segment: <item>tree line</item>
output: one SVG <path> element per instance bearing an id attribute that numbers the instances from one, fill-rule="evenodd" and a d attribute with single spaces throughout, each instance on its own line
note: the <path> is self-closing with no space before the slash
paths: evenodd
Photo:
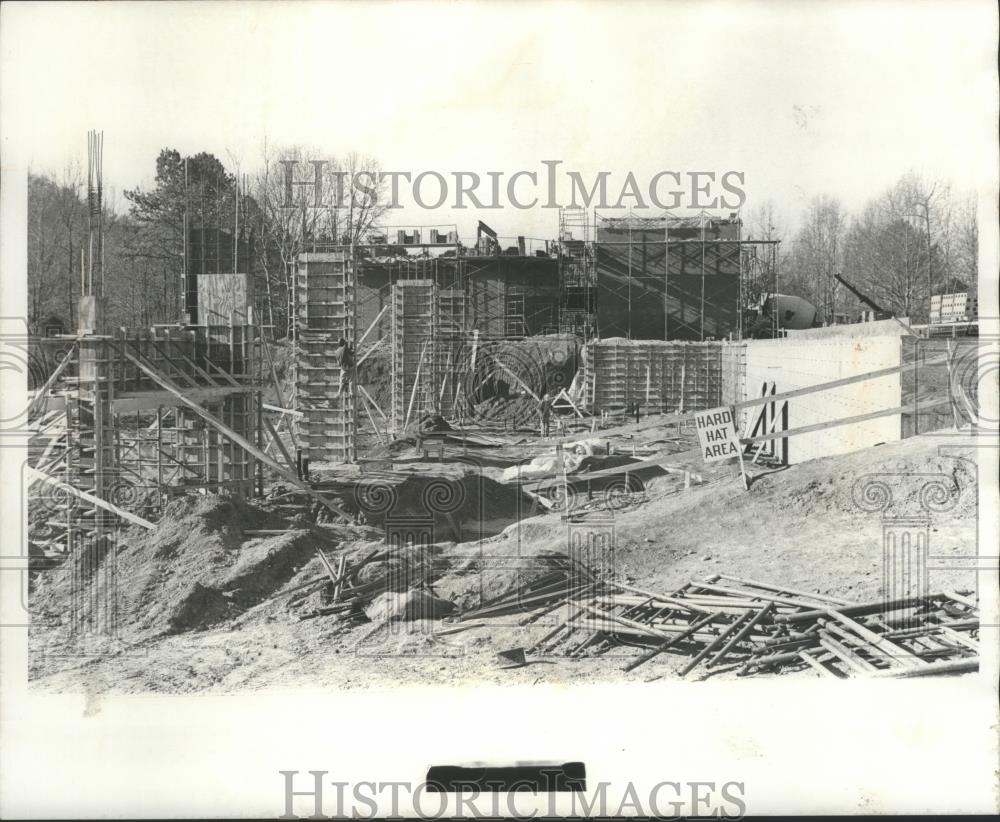
<path id="1" fill-rule="evenodd" d="M 910 171 L 852 216 L 837 198 L 820 194 L 810 201 L 800 228 L 790 237 L 784 237 L 778 258 L 777 291 L 805 297 L 815 305 L 825 321 L 831 322 L 841 314 L 853 319 L 867 307 L 833 277 L 837 273 L 885 310 L 919 324 L 929 319 L 930 295 L 959 292 L 977 293 L 978 236 L 975 197 L 955 194 L 946 182 L 926 180 Z M 758 239 L 781 238 L 781 218 L 772 202 L 751 211 L 746 231 Z"/>
<path id="2" fill-rule="evenodd" d="M 325 244 L 359 243 L 375 226 L 384 209 L 382 191 L 367 199 L 354 197 L 340 208 L 335 202 L 316 208 L 308 191 L 297 187 L 288 201 L 281 161 L 322 155 L 297 147 L 274 152 L 265 147 L 259 168 L 252 174 L 241 174 L 235 162 L 230 169 L 217 157 L 205 151 L 186 158 L 173 148 L 160 151 L 152 187 L 124 190 L 124 202 L 104 199 L 104 289 L 107 327 L 135 327 L 183 322 L 185 241 L 188 237 L 188 264 L 196 274 L 198 267 L 191 259 L 192 239 L 220 229 L 237 239 L 238 259 L 212 261 L 213 271 L 248 273 L 252 276 L 258 322 L 271 326 L 276 338 L 287 334 L 291 263 L 300 252 Z M 87 264 L 88 211 L 85 179 L 78 165 L 71 165 L 60 174 L 28 173 L 28 322 L 32 333 L 42 334 L 56 324 L 75 332 L 78 300 L 82 292 L 82 272 Z M 331 188 L 338 173 L 354 174 L 378 169 L 373 159 L 352 153 L 341 160 L 328 162 L 324 170 Z M 210 240 L 198 253 L 213 256 Z"/>
<path id="3" fill-rule="evenodd" d="M 252 275 L 258 322 L 270 326 L 278 339 L 288 332 L 291 264 L 299 253 L 319 245 L 359 243 L 375 228 L 385 209 L 384 190 L 367 200 L 352 197 L 340 205 L 332 201 L 317 207 L 308 188 L 296 186 L 289 204 L 282 161 L 302 162 L 327 153 L 299 147 L 276 149 L 265 145 L 253 174 L 243 174 L 234 160 L 229 169 L 217 156 L 203 152 L 187 157 L 168 147 L 159 152 L 152 187 L 125 190 L 123 204 L 113 198 L 104 202 L 104 282 L 108 326 L 138 327 L 183 322 L 185 236 L 197 230 L 219 228 L 239 237 L 242 254 L 235 262 L 222 261 L 218 270 L 231 272 L 235 266 Z M 920 323 L 928 319 L 930 294 L 976 291 L 978 240 L 974 199 L 955 195 L 946 183 L 927 181 L 911 171 L 852 216 L 836 198 L 822 194 L 811 199 L 799 229 L 790 237 L 783 236 L 781 215 L 770 201 L 744 215 L 744 237 L 782 240 L 777 260 L 777 290 L 810 299 L 827 322 L 843 314 L 854 319 L 864 306 L 832 276 L 839 273 L 886 310 Z M 74 332 L 88 226 L 87 192 L 81 168 L 71 165 L 60 175 L 29 173 L 28 200 L 28 320 L 33 333 L 42 333 L 55 322 Z M 329 191 L 335 189 L 337 175 L 380 171 L 373 158 L 352 154 L 323 166 Z"/>

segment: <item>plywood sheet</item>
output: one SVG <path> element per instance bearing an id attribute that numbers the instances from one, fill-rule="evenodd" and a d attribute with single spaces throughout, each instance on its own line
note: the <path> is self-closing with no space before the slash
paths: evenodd
<path id="1" fill-rule="evenodd" d="M 198 325 L 241 325 L 249 323 L 252 304 L 252 284 L 249 274 L 207 274 L 198 276 Z"/>

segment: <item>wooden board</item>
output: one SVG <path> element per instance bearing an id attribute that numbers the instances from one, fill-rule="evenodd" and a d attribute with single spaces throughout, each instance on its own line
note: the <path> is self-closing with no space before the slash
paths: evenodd
<path id="1" fill-rule="evenodd" d="M 246 274 L 207 274 L 198 276 L 198 319 L 200 325 L 226 325 L 231 322 L 235 325 L 247 324 L 250 320 L 250 309 L 253 303 L 252 284 L 250 276 Z"/>

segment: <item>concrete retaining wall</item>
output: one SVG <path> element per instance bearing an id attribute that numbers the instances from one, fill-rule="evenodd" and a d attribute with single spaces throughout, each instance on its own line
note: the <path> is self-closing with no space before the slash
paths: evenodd
<path id="1" fill-rule="evenodd" d="M 834 336 L 823 339 L 796 339 L 754 340 L 746 342 L 746 398 L 760 396 L 761 386 L 774 382 L 777 394 L 901 365 L 901 337 L 894 335 L 861 337 Z M 844 418 L 895 408 L 901 405 L 901 379 L 899 373 L 797 397 L 789 401 L 788 428 L 794 429 Z M 789 441 L 788 456 L 791 463 L 847 452 L 901 439 L 901 415 L 895 414 L 873 420 L 841 426 L 793 437 Z"/>

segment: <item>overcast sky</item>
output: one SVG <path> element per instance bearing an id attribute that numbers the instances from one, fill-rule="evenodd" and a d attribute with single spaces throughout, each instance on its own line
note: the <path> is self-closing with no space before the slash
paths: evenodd
<path id="1" fill-rule="evenodd" d="M 57 172 L 74 159 L 84 164 L 88 128 L 104 129 L 106 185 L 116 189 L 151 184 L 158 152 L 167 145 L 187 154 L 210 150 L 228 164 L 237 156 L 246 171 L 258 162 L 262 143 L 312 145 L 331 157 L 353 150 L 376 156 L 387 170 L 542 172 L 541 160 L 556 159 L 587 176 L 607 169 L 615 192 L 630 170 L 643 182 L 659 171 L 743 171 L 748 208 L 770 199 L 791 224 L 811 197 L 828 192 L 855 210 L 911 168 L 965 190 L 990 184 L 996 173 L 996 8 L 993 2 L 840 3 L 818 2 L 724 3 L 429 4 L 405 3 L 20 4 L 4 3 L 1 39 L 3 69 L 0 84 L 4 164 Z M 480 215 L 505 234 L 554 237 L 558 218 L 555 210 L 468 212 L 408 210 L 391 222 L 456 223 L 467 236 Z"/>

